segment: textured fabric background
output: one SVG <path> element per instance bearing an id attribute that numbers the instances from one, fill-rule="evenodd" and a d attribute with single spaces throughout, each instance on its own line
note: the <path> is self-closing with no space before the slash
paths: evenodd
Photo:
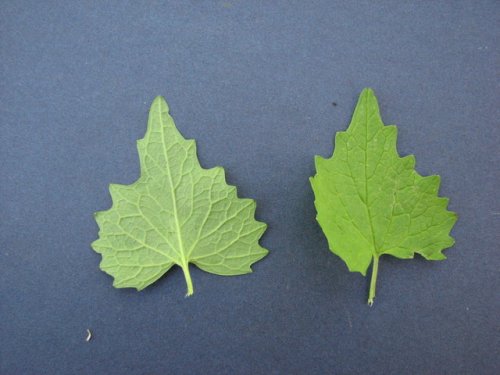
<path id="1" fill-rule="evenodd" d="M 500 5 L 499 1 L 170 1 L 8 1 L 0 3 L 0 374 L 499 374 L 499 236 L 499 60 Z M 257 199 L 257 217 L 270 225 L 261 242 L 271 253 L 254 267 L 254 274 L 238 277 L 219 277 L 191 267 L 196 295 L 186 300 L 182 271 L 173 269 L 155 285 L 141 292 L 113 289 L 111 278 L 98 269 L 100 258 L 89 246 L 98 234 L 92 213 L 110 207 L 109 182 L 131 184 L 138 176 L 139 166 L 135 143 L 145 133 L 148 107 L 156 94 L 165 96 L 181 133 L 197 140 L 199 157 L 204 167 L 224 166 L 229 183 L 237 185 L 240 196 Z M 399 125 L 398 149 L 402 155 L 415 154 L 419 173 L 442 175 L 441 195 L 450 197 L 450 207 L 460 217 L 452 233 L 457 244 L 446 252 L 446 262 L 381 258 L 376 304 L 370 309 L 366 304 L 369 280 L 348 271 L 344 263 L 330 252 L 316 220 L 309 178 L 314 172 L 313 155 L 331 155 L 334 132 L 346 129 L 359 93 L 366 86 L 376 89 L 384 123 Z M 86 329 L 93 331 L 93 340 L 85 343 Z"/>

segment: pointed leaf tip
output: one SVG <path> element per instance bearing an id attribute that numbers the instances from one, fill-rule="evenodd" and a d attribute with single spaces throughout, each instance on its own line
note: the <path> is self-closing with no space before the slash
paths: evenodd
<path id="1" fill-rule="evenodd" d="M 361 93 L 361 96 L 366 95 L 370 95 L 375 96 L 374 90 L 372 88 L 368 87 L 366 88 L 364 88 Z"/>
<path id="2" fill-rule="evenodd" d="M 376 97 L 373 89 L 369 88 L 364 88 L 361 93 L 359 97 L 358 103 L 359 105 L 362 101 L 366 101 L 366 104 L 370 106 L 374 105 L 378 108 L 378 101 Z"/>
<path id="3" fill-rule="evenodd" d="M 168 104 L 163 96 L 156 96 L 152 103 L 151 108 L 155 107 L 156 106 L 165 107 L 167 112 L 168 110 L 169 112 L 169 108 Z"/>

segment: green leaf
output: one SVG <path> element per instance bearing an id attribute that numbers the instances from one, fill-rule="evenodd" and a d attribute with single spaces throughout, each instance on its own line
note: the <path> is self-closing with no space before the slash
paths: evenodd
<path id="1" fill-rule="evenodd" d="M 114 287 L 133 287 L 140 290 L 155 282 L 174 265 L 180 266 L 184 273 L 187 285 L 187 295 L 194 293 L 188 264 L 192 263 L 204 271 L 220 275 L 238 275 L 252 272 L 250 266 L 269 252 L 257 243 L 267 225 L 254 219 L 256 204 L 252 199 L 238 199 L 235 187 L 226 184 L 223 168 L 202 169 L 196 155 L 196 145 L 194 140 L 186 140 L 178 131 L 169 113 L 168 105 L 162 97 L 157 97 L 153 102 L 150 110 L 147 131 L 144 138 L 137 142 L 142 176 L 132 185 L 111 184 L 109 189 L 114 203 L 109 210 L 95 213 L 95 218 L 100 228 L 99 238 L 91 244 L 95 251 L 102 254 L 101 269 L 114 277 Z"/>
<path id="2" fill-rule="evenodd" d="M 328 159 L 315 156 L 316 175 L 310 179 L 315 196 L 317 219 L 328 241 L 330 250 L 342 258 L 351 272 L 355 271 L 365 275 L 370 264 L 373 263 L 369 300 L 370 306 L 374 299 L 379 257 L 385 254 L 401 258 L 412 258 L 416 252 L 429 260 L 446 259 L 441 250 L 452 246 L 455 242 L 449 233 L 457 218 L 456 214 L 447 210 L 448 199 L 437 196 L 440 182 L 439 176 L 422 177 L 414 170 L 415 162 L 414 156 L 399 157 L 396 147 L 397 126 L 383 126 L 376 97 L 371 89 L 364 89 L 360 96 L 348 131 L 336 133 L 334 155 Z"/>

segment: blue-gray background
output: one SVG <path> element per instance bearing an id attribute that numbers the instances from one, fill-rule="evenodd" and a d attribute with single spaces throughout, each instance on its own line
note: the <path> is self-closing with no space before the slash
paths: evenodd
<path id="1" fill-rule="evenodd" d="M 165 2 L 11 1 L 0 4 L 0 196 L 0 374 L 499 374 L 499 255 L 498 154 L 500 2 L 496 1 L 180 1 Z M 155 95 L 165 95 L 181 133 L 197 140 L 199 157 L 204 167 L 224 166 L 229 183 L 237 185 L 241 195 L 258 201 L 257 217 L 270 225 L 261 242 L 271 253 L 254 267 L 254 274 L 237 277 L 219 277 L 191 268 L 196 294 L 186 300 L 183 274 L 176 268 L 143 292 L 113 289 L 112 279 L 97 268 L 101 257 L 88 246 L 98 235 L 92 212 L 110 207 L 109 182 L 131 184 L 139 175 L 135 141 L 144 134 L 149 106 Z M 314 173 L 313 155 L 331 155 L 333 134 L 347 127 L 359 92 L 368 85 L 376 90 L 385 124 L 399 124 L 399 153 L 415 153 L 420 174 L 441 174 L 441 193 L 460 217 L 452 233 L 457 242 L 444 262 L 382 258 L 375 307 L 366 307 L 368 280 L 348 271 L 342 261 L 331 253 L 316 221 L 309 178 Z M 86 329 L 93 331 L 93 340 L 85 343 Z"/>

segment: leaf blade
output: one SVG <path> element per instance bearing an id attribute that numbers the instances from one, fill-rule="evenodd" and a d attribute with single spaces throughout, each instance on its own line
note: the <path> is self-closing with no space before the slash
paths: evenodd
<path id="1" fill-rule="evenodd" d="M 382 255 L 390 255 L 400 258 L 413 258 L 415 252 L 430 260 L 446 259 L 441 250 L 453 246 L 454 240 L 449 234 L 456 220 L 456 214 L 447 210 L 448 199 L 437 196 L 441 179 L 437 176 L 423 177 L 415 172 L 415 156 L 400 157 L 396 148 L 397 126 L 385 126 L 382 121 L 377 100 L 372 89 L 364 89 L 359 98 L 348 130 L 336 133 L 334 154 L 328 159 L 316 157 L 316 175 L 310 179 L 315 196 L 317 219 L 328 241 L 330 250 L 342 258 L 350 270 L 359 272 L 364 275 L 372 262 L 378 264 L 378 258 Z"/>
<path id="2" fill-rule="evenodd" d="M 100 228 L 99 239 L 92 243 L 93 249 L 102 255 L 101 269 L 115 278 L 115 287 L 134 287 L 140 290 L 155 282 L 175 264 L 184 270 L 189 296 L 193 292 L 188 263 L 192 263 L 209 272 L 226 275 L 236 275 L 251 272 L 251 264 L 263 258 L 269 252 L 257 244 L 264 231 L 264 224 L 255 220 L 255 201 L 237 198 L 236 188 L 226 184 L 223 168 L 203 169 L 196 156 L 196 145 L 194 140 L 185 140 L 177 129 L 169 111 L 168 105 L 162 97 L 158 97 L 152 102 L 145 136 L 137 142 L 141 171 L 139 179 L 130 185 L 111 184 L 109 189 L 114 203 L 109 210 L 96 213 L 95 218 Z M 238 212 L 232 215 L 231 208 L 247 205 L 243 216 Z M 219 262 L 203 260 L 202 257 L 219 256 Z M 243 230 L 253 230 L 254 234 L 249 240 Z M 226 265 L 231 260 L 232 266 Z"/>

